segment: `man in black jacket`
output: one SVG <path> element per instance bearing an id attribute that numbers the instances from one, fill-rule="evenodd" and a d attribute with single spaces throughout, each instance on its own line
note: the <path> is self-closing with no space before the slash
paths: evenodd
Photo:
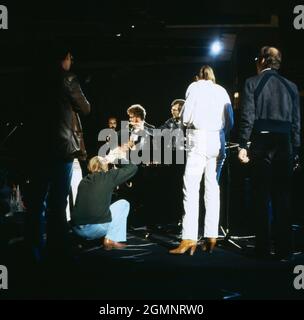
<path id="1" fill-rule="evenodd" d="M 166 129 L 170 130 L 172 143 L 172 150 L 175 151 L 177 147 L 183 149 L 184 145 L 177 146 L 176 135 L 181 136 L 182 136 L 183 139 L 184 134 L 183 129 L 183 125 L 180 117 L 181 111 L 185 102 L 185 100 L 181 99 L 175 99 L 171 104 L 171 109 L 172 117 L 167 120 L 164 124 L 159 127 L 160 130 Z M 164 146 L 167 147 L 171 147 L 169 146 Z"/>
<path id="2" fill-rule="evenodd" d="M 181 129 L 182 127 L 180 116 L 182 108 L 185 102 L 185 100 L 181 99 L 175 99 L 171 104 L 171 111 L 172 117 L 167 120 L 164 124 L 160 126 L 160 129 L 171 129 L 169 130 Z"/>
<path id="3" fill-rule="evenodd" d="M 67 197 L 70 190 L 73 160 L 77 157 L 85 156 L 85 152 L 79 117 L 78 114 L 89 114 L 90 106 L 82 91 L 76 75 L 70 72 L 73 58 L 69 50 L 61 52 L 57 57 L 56 64 L 44 79 L 41 95 L 45 102 L 43 108 L 40 104 L 35 113 L 39 112 L 40 118 L 35 124 L 34 130 L 31 134 L 32 153 L 33 157 L 32 161 L 35 165 L 30 181 L 30 193 L 27 205 L 29 211 L 27 224 L 26 237 L 37 260 L 42 259 L 42 253 L 47 243 L 47 253 L 53 256 L 65 257 L 68 253 L 69 248 L 68 241 L 68 227 L 66 216 Z M 44 218 L 47 206 L 47 241 L 45 244 L 44 231 Z"/>
<path id="4" fill-rule="evenodd" d="M 174 99 L 171 104 L 171 111 L 172 117 L 165 121 L 159 128 L 159 129 L 167 131 L 162 131 L 165 137 L 164 141 L 162 161 L 167 164 L 166 156 L 171 155 L 173 156 L 168 159 L 172 161 L 164 173 L 166 181 L 166 188 L 173 189 L 182 190 L 184 167 L 179 161 L 177 164 L 177 152 L 182 152 L 183 158 L 182 156 L 183 164 L 185 159 L 184 154 L 184 127 L 181 118 L 181 112 L 185 102 L 185 99 Z M 182 219 L 183 210 L 182 191 L 174 197 L 166 198 L 167 207 L 170 207 L 165 218 L 171 223 L 174 222 L 178 223 Z"/>
<path id="5" fill-rule="evenodd" d="M 293 158 L 297 153 L 300 146 L 300 110 L 298 89 L 295 84 L 278 74 L 281 61 L 281 53 L 277 48 L 267 46 L 262 48 L 256 60 L 258 75 L 247 79 L 245 85 L 241 114 L 239 138 L 239 158 L 242 164 L 252 160 L 252 184 L 254 195 L 253 200 L 256 225 L 256 252 L 258 256 L 269 256 L 271 248 L 270 226 L 271 222 L 270 212 L 272 211 L 275 237 L 275 251 L 279 258 L 290 257 L 292 251 L 291 242 L 290 188 L 293 162 Z M 248 141 L 252 142 L 248 151 Z"/>
<path id="6" fill-rule="evenodd" d="M 143 151 L 142 157 L 143 155 L 143 163 L 148 160 L 149 163 L 152 158 L 151 151 L 153 132 L 154 126 L 149 124 L 145 121 L 146 115 L 146 110 L 142 106 L 138 104 L 134 104 L 127 109 L 127 113 L 129 117 L 130 141 L 131 150 L 136 151 L 134 150 Z M 146 159 L 143 152 L 149 150 L 150 159 Z"/>

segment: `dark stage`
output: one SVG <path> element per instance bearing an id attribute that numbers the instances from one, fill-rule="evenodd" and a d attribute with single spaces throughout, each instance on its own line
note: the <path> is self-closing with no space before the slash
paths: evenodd
<path id="1" fill-rule="evenodd" d="M 294 236 L 295 252 L 293 261 L 284 261 L 256 259 L 253 255 L 253 244 L 252 239 L 240 239 L 231 238 L 243 249 L 238 248 L 222 239 L 213 253 L 204 253 L 199 247 L 193 256 L 185 255 L 172 256 L 167 252 L 179 242 L 179 228 L 175 225 L 157 225 L 148 229 L 144 227 L 134 228 L 129 228 L 128 237 L 128 247 L 121 250 L 105 251 L 98 241 L 81 241 L 71 234 L 71 240 L 73 244 L 73 259 L 67 263 L 60 261 L 38 265 L 29 260 L 29 256 L 25 253 L 22 232 L 23 218 L 21 213 L 14 216 L 6 218 L 5 224 L 6 236 L 10 238 L 2 252 L 2 258 L 9 271 L 9 290 L 1 292 L 1 299 L 70 299 L 119 300 L 249 300 L 303 299 L 303 292 L 294 288 L 293 283 L 295 276 L 293 272 L 295 265 L 304 265 L 304 256 L 303 252 L 304 244 L 304 228 L 294 228 Z"/>
<path id="2" fill-rule="evenodd" d="M 73 53 L 74 61 L 71 69 L 77 76 L 83 92 L 92 107 L 89 116 L 80 116 L 88 158 L 97 155 L 100 145 L 97 134 L 107 126 L 107 118 L 115 116 L 119 122 L 128 120 L 127 109 L 134 104 L 141 104 L 147 111 L 146 122 L 158 128 L 171 116 L 171 102 L 176 99 L 184 99 L 187 87 L 193 82 L 201 66 L 207 64 L 214 69 L 218 83 L 226 89 L 232 103 L 235 124 L 226 145 L 227 156 L 220 182 L 221 190 L 220 239 L 213 254 L 204 253 L 199 246 L 194 255 L 171 255 L 167 252 L 178 245 L 181 239 L 182 195 L 182 178 L 185 167 L 160 164 L 140 167 L 132 188 L 121 186 L 113 199 L 125 198 L 132 204 L 128 219 L 128 247 L 121 250 L 105 251 L 100 241 L 83 241 L 70 232 L 72 255 L 68 261 L 46 261 L 35 263 L 24 244 L 26 208 L 0 208 L 0 266 L 6 266 L 9 274 L 7 291 L 0 289 L 0 299 L 31 299 L 164 300 L 245 300 L 304 299 L 304 287 L 298 290 L 294 288 L 294 266 L 304 265 L 304 205 L 303 196 L 304 174 L 303 130 L 304 74 L 304 28 L 295 29 L 294 1 L 172 1 L 144 0 L 124 1 L 120 0 L 75 2 L 65 1 L 58 4 L 54 2 L 4 1 L 0 3 L 8 8 L 8 29 L 0 29 L 0 173 L 7 185 L 0 183 L 0 197 L 19 186 L 25 204 L 35 171 L 44 167 L 45 160 L 34 146 L 45 146 L 45 125 L 50 123 L 45 108 L 45 79 L 48 74 L 46 67 L 57 46 L 68 46 Z M 254 258 L 254 217 L 251 195 L 250 165 L 241 165 L 238 159 L 238 134 L 243 91 L 246 79 L 256 74 L 256 57 L 259 49 L 264 45 L 275 46 L 282 50 L 282 63 L 280 74 L 296 84 L 300 95 L 301 129 L 302 145 L 299 151 L 299 166 L 293 173 L 292 189 L 293 259 L 280 261 L 273 256 L 266 259 Z M 211 54 L 210 47 L 214 41 L 220 41 L 223 50 L 217 55 Z"/>

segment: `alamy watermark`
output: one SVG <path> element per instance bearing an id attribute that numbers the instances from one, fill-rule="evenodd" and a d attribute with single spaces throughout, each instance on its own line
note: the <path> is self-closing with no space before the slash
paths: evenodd
<path id="1" fill-rule="evenodd" d="M 191 138 L 196 130 L 190 129 L 183 130 L 178 128 L 173 130 L 169 129 L 154 129 L 147 131 L 144 129 L 138 131 L 134 130 L 130 132 L 127 121 L 121 121 L 121 130 L 118 135 L 116 131 L 112 129 L 104 129 L 99 132 L 98 141 L 107 142 L 98 150 L 98 155 L 105 158 L 111 151 L 115 150 L 120 146 L 129 146 L 129 151 L 127 154 L 126 160 L 136 164 L 146 163 L 165 164 L 173 164 L 173 155 L 176 164 L 185 164 L 185 151 L 191 150 Z M 123 164 L 124 159 L 120 160 Z M 119 162 L 117 158 L 115 163 Z"/>
<path id="2" fill-rule="evenodd" d="M 8 271 L 6 266 L 2 265 L 0 265 L 0 290 L 3 289 L 8 289 Z"/>
<path id="3" fill-rule="evenodd" d="M 297 290 L 304 289 L 304 265 L 299 265 L 295 266 L 293 273 L 297 275 L 294 280 L 293 284 L 295 289 Z"/>
<path id="4" fill-rule="evenodd" d="M 2 5 L 0 5 L 0 29 L 8 29 L 8 10 L 6 6 Z"/>
<path id="5" fill-rule="evenodd" d="M 293 13 L 297 15 L 294 19 L 293 25 L 296 30 L 304 29 L 304 5 L 297 5 L 294 9 Z"/>

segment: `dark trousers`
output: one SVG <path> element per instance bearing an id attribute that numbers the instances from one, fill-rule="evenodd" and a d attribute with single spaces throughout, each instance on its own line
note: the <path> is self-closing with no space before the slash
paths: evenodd
<path id="1" fill-rule="evenodd" d="M 27 244 L 34 249 L 38 259 L 46 245 L 47 252 L 56 255 L 66 254 L 68 250 L 68 226 L 66 216 L 67 197 L 69 193 L 72 174 L 72 166 L 73 162 L 67 162 L 60 160 L 54 160 L 39 168 L 37 163 L 37 169 L 33 174 L 30 181 L 30 189 L 28 203 L 28 212 L 26 224 L 26 236 Z M 43 238 L 46 231 L 47 239 Z"/>
<path id="2" fill-rule="evenodd" d="M 280 255 L 288 255 L 291 251 L 291 221 L 290 198 L 292 170 L 292 149 L 290 141 L 290 137 L 288 134 L 268 133 L 260 133 L 253 136 L 250 153 L 252 164 L 253 202 L 254 205 L 256 238 L 256 249 L 258 254 L 269 254 L 271 246 L 271 235 L 273 232 L 276 253 Z"/>

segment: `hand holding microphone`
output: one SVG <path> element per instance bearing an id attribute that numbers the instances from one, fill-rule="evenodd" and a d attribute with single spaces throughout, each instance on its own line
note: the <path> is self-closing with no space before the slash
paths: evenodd
<path id="1" fill-rule="evenodd" d="M 243 162 L 244 164 L 249 162 L 250 160 L 248 156 L 247 149 L 242 148 L 239 150 L 238 157 L 242 164 Z"/>

